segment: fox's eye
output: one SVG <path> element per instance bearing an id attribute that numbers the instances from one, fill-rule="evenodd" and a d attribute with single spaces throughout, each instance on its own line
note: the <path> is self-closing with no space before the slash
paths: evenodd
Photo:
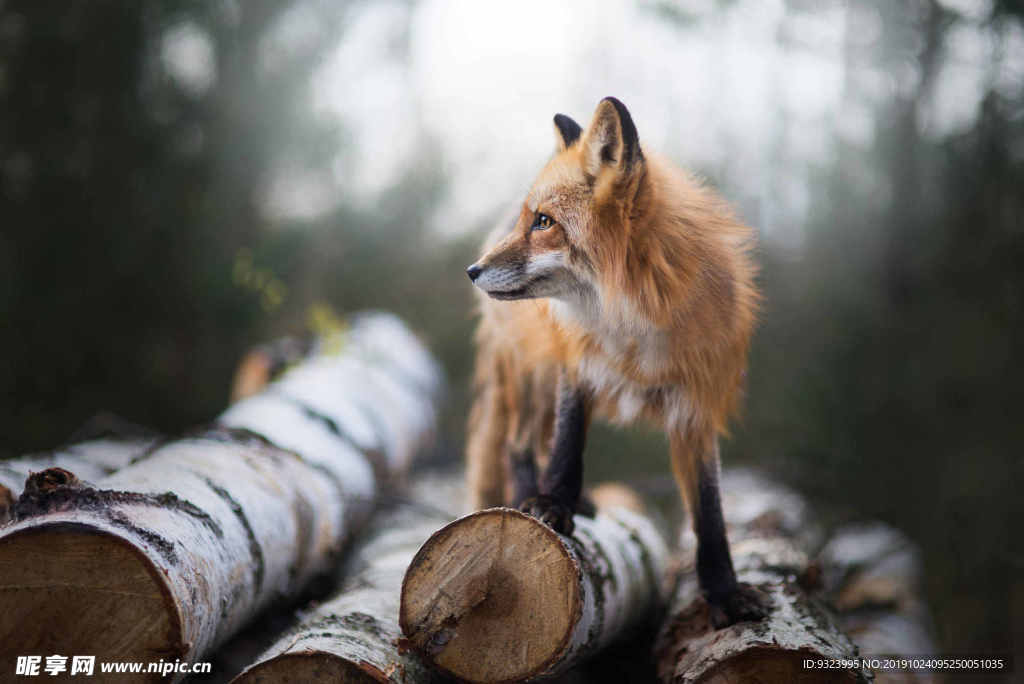
<path id="1" fill-rule="evenodd" d="M 534 225 L 532 226 L 532 230 L 545 230 L 551 227 L 556 222 L 549 216 L 542 213 L 538 213 L 535 219 Z"/>

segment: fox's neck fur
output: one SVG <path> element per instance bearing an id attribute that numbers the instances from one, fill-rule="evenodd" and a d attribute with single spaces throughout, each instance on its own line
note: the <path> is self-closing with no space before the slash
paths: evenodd
<path id="1" fill-rule="evenodd" d="M 593 289 L 583 288 L 551 302 L 551 312 L 560 323 L 579 328 L 610 356 L 619 356 L 627 346 L 646 359 L 645 370 L 654 371 L 654 366 L 671 364 L 680 345 L 719 354 L 738 335 L 746 340 L 753 322 L 753 269 L 747 253 L 751 231 L 737 221 L 719 199 L 698 182 L 659 157 L 647 155 L 644 167 L 629 187 L 612 192 L 595 187 L 596 200 L 604 205 L 600 248 L 589 253 L 596 277 Z M 663 364 L 656 363 L 658 355 L 664 356 Z"/>

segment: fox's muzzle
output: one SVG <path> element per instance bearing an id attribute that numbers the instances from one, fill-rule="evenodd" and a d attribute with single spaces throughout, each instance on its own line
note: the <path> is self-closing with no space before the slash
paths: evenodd
<path id="1" fill-rule="evenodd" d="M 479 262 L 469 266 L 466 270 L 467 275 L 474 284 L 493 298 L 502 300 L 529 298 L 531 287 L 536 283 L 545 279 L 545 276 L 531 278 L 526 275 L 522 267 L 492 264 L 481 266 Z"/>

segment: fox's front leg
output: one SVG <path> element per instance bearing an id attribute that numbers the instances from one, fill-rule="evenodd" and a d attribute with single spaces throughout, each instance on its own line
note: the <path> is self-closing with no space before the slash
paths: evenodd
<path id="1" fill-rule="evenodd" d="M 697 542 L 697 569 L 699 584 L 711 609 L 711 621 L 716 628 L 747 620 L 760 620 L 768 614 L 767 599 L 762 592 L 751 586 L 737 581 L 731 557 L 719 493 L 719 459 L 717 441 L 714 437 L 703 438 L 673 434 L 670 439 L 671 455 L 674 475 L 690 513 Z"/>
<path id="2" fill-rule="evenodd" d="M 590 411 L 590 400 L 586 391 L 572 382 L 563 374 L 558 383 L 554 441 L 548 465 L 540 482 L 540 493 L 521 503 L 521 509 L 543 521 L 559 533 L 569 535 L 574 529 L 573 517 L 578 507 L 582 490 L 583 472 L 582 457 Z"/>

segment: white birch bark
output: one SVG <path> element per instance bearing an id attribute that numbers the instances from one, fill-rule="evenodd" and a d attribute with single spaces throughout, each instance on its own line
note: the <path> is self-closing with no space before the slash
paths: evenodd
<path id="1" fill-rule="evenodd" d="M 20 494 L 29 475 L 53 467 L 58 467 L 74 472 L 81 480 L 96 481 L 130 464 L 132 459 L 141 455 L 155 442 L 150 439 L 127 439 L 105 438 L 73 444 L 48 452 L 35 453 L 12 459 L 0 460 L 0 487 L 7 487 L 16 497 Z"/>
<path id="2" fill-rule="evenodd" d="M 433 395 L 439 385 L 436 365 L 393 318 L 378 314 L 360 319 L 348 335 L 349 344 L 338 354 L 317 356 L 259 394 L 232 407 L 212 429 L 154 448 L 142 459 L 88 486 L 64 470 L 47 470 L 34 476 L 13 508 L 13 521 L 0 531 L 0 668 L 13 667 L 14 656 L 41 652 L 98 655 L 98 660 L 195 661 L 236 631 L 261 609 L 293 598 L 312 577 L 331 570 L 342 546 L 368 518 L 378 486 L 374 470 L 390 477 L 411 458 L 411 451 L 427 437 L 433 420 Z M 355 404 L 372 427 L 364 444 L 353 439 L 356 412 L 335 409 Z M 360 374 L 350 369 L 361 363 L 383 366 Z M 391 373 L 420 383 L 384 380 Z M 305 372 L 311 364 L 321 372 Z"/>

